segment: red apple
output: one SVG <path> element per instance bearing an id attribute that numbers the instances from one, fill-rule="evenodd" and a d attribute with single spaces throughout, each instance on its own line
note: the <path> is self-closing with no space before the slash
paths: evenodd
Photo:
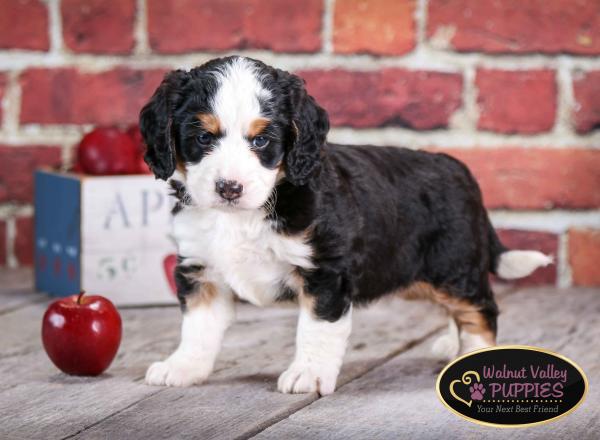
<path id="1" fill-rule="evenodd" d="M 137 147 L 138 153 L 138 174 L 150 174 L 152 173 L 148 166 L 144 160 L 144 156 L 146 149 L 146 147 L 138 125 L 134 124 L 128 127 L 126 132 L 130 137 L 134 143 Z"/>
<path id="2" fill-rule="evenodd" d="M 77 165 L 84 173 L 95 175 L 104 175 L 135 174 L 139 173 L 139 149 L 135 143 L 128 134 L 114 127 L 98 127 L 83 137 L 77 149 Z"/>
<path id="3" fill-rule="evenodd" d="M 143 157 L 140 157 L 138 161 L 138 165 L 137 169 L 138 169 L 137 173 L 140 174 L 152 174 L 152 172 L 149 167 L 145 161 Z"/>
<path id="4" fill-rule="evenodd" d="M 143 154 L 145 150 L 145 146 L 141 132 L 137 124 L 132 124 L 127 128 L 126 133 L 132 140 L 138 148 L 139 152 Z"/>
<path id="5" fill-rule="evenodd" d="M 72 167 L 71 170 L 71 172 L 79 174 L 84 173 L 84 172 L 81 166 L 77 161 Z"/>
<path id="6" fill-rule="evenodd" d="M 42 325 L 42 339 L 44 348 L 52 362 L 62 371 L 72 375 L 95 376 L 100 374 L 108 368 L 116 354 L 121 340 L 122 328 L 120 315 L 112 302 L 101 296 L 85 296 L 83 292 L 79 294 L 60 299 L 50 304 L 44 315 Z"/>

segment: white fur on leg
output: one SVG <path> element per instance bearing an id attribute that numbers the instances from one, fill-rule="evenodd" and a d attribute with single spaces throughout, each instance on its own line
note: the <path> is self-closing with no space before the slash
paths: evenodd
<path id="1" fill-rule="evenodd" d="M 150 385 L 183 386 L 188 386 L 202 382 L 212 372 L 215 360 L 220 348 L 224 332 L 233 320 L 234 314 L 234 305 L 232 293 L 228 290 L 222 289 L 215 298 L 205 304 L 200 304 L 184 313 L 180 346 L 164 361 L 154 363 L 148 368 L 145 379 L 146 383 Z"/>
<path id="2" fill-rule="evenodd" d="M 463 331 L 460 334 L 460 342 L 461 346 L 460 351 L 460 355 L 465 354 L 473 351 L 492 346 L 482 335 Z"/>
<path id="3" fill-rule="evenodd" d="M 543 267 L 553 263 L 553 258 L 537 251 L 514 250 L 505 252 L 500 255 L 496 272 L 500 278 L 509 279 L 515 279 L 524 277 L 530 274 L 539 267 Z"/>
<path id="4" fill-rule="evenodd" d="M 448 332 L 436 339 L 431 349 L 433 354 L 437 357 L 447 360 L 452 360 L 457 357 L 460 347 L 459 331 L 455 321 L 452 317 L 449 319 Z"/>
<path id="5" fill-rule="evenodd" d="M 315 318 L 308 307 L 301 307 L 298 323 L 296 341 L 296 352 L 295 359 L 287 370 L 280 375 L 278 382 L 278 391 L 285 393 L 299 393 L 318 392 L 323 396 L 334 392 L 338 375 L 340 370 L 347 343 L 351 330 L 351 319 L 352 307 L 337 322 L 330 322 Z"/>

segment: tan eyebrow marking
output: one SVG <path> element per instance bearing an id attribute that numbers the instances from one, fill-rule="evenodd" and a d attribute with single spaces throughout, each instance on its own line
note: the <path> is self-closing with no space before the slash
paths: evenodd
<path id="1" fill-rule="evenodd" d="M 213 114 L 209 113 L 198 113 L 196 116 L 201 123 L 202 124 L 202 128 L 208 132 L 212 133 L 214 135 L 218 135 L 221 131 L 219 119 Z"/>
<path id="2" fill-rule="evenodd" d="M 270 120 L 266 118 L 257 118 L 251 122 L 247 135 L 248 138 L 251 139 L 258 135 L 267 127 L 270 122 Z"/>

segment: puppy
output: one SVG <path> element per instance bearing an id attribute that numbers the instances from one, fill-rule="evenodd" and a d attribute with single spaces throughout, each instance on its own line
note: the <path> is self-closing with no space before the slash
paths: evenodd
<path id="1" fill-rule="evenodd" d="M 179 260 L 175 275 L 183 316 L 180 346 L 166 360 L 150 365 L 145 378 L 150 385 L 185 386 L 200 383 L 211 373 L 224 333 L 233 320 L 235 296 L 258 306 L 296 297 L 300 308 L 294 360 L 278 381 L 278 389 L 285 393 L 318 392 L 322 395 L 333 393 L 351 329 L 353 307 L 397 291 L 422 295 L 446 307 L 451 317 L 450 333 L 436 343 L 436 349 L 449 357 L 495 344 L 497 309 L 488 278 L 489 271 L 503 278 L 522 278 L 552 259 L 536 251 L 509 251 L 502 245 L 490 223 L 475 179 L 462 163 L 446 155 L 395 148 L 327 144 L 328 115 L 305 90 L 303 81 L 297 76 L 245 57 L 218 58 L 190 71 L 177 70 L 168 74 L 140 115 L 140 126 L 147 148 L 145 159 L 157 178 L 170 180 L 178 200 L 174 210 L 173 233 L 178 245 Z"/>

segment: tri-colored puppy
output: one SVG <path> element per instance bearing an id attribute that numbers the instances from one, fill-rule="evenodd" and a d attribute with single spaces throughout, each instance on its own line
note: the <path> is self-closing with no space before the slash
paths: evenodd
<path id="1" fill-rule="evenodd" d="M 488 279 L 489 272 L 504 278 L 522 278 L 552 259 L 536 251 L 509 251 L 502 245 L 488 219 L 476 181 L 463 164 L 447 155 L 384 147 L 335 145 L 325 142 L 329 126 L 327 113 L 307 94 L 301 78 L 245 57 L 218 58 L 190 71 L 179 70 L 169 73 L 141 114 L 141 130 L 147 146 L 146 161 L 159 179 L 170 179 L 179 200 L 174 212 L 174 236 L 178 244 L 179 262 L 175 273 L 183 314 L 181 344 L 168 359 L 150 365 L 145 380 L 152 385 L 185 386 L 202 382 L 211 373 L 224 333 L 234 318 L 234 296 L 261 306 L 282 299 L 297 298 L 300 307 L 295 358 L 278 380 L 279 391 L 333 393 L 351 329 L 352 308 L 397 291 L 417 292 L 445 306 L 451 315 L 451 333 L 436 344 L 448 357 L 495 344 L 497 308 Z"/>

